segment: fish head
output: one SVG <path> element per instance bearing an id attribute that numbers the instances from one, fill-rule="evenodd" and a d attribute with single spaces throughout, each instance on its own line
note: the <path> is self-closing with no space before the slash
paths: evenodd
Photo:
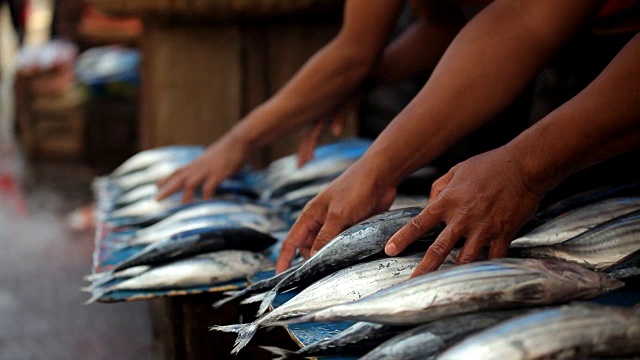
<path id="1" fill-rule="evenodd" d="M 548 259 L 546 260 L 538 260 L 544 270 L 557 281 L 562 285 L 558 287 L 558 290 L 564 292 L 567 297 L 576 298 L 589 298 L 621 288 L 625 283 L 602 272 L 594 271 L 579 264 L 561 260 L 554 260 Z"/>

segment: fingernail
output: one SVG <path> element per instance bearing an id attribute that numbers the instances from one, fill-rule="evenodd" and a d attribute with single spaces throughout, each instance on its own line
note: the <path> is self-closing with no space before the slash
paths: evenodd
<path id="1" fill-rule="evenodd" d="M 313 250 L 310 252 L 310 256 L 313 256 L 316 252 L 317 254 L 317 250 Z"/>
<path id="2" fill-rule="evenodd" d="M 387 255 L 392 256 L 396 255 L 397 249 L 396 245 L 392 243 L 388 243 L 385 248 L 385 251 Z"/>

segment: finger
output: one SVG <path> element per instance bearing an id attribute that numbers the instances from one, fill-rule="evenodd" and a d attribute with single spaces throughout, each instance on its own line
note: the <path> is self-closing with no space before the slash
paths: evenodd
<path id="1" fill-rule="evenodd" d="M 323 247 L 332 240 L 341 232 L 345 229 L 345 224 L 344 217 L 330 211 L 326 219 L 324 224 L 318 233 L 317 237 L 316 237 L 312 247 L 311 254 L 312 255 Z"/>
<path id="2" fill-rule="evenodd" d="M 351 107 L 343 106 L 332 118 L 330 122 L 330 127 L 331 131 L 334 136 L 340 136 L 344 129 L 349 115 L 351 111 Z"/>
<path id="3" fill-rule="evenodd" d="M 204 200 L 210 200 L 213 196 L 215 193 L 216 188 L 219 183 L 219 182 L 216 178 L 212 177 L 205 182 L 202 188 L 202 195 Z"/>
<path id="4" fill-rule="evenodd" d="M 509 241 L 503 238 L 499 239 L 496 239 L 491 242 L 489 253 L 489 259 L 501 258 L 507 255 L 507 253 L 509 245 Z"/>
<path id="5" fill-rule="evenodd" d="M 184 181 L 184 185 L 182 201 L 183 204 L 188 204 L 192 202 L 195 192 L 197 188 L 201 183 L 203 179 L 201 175 L 191 175 Z"/>
<path id="6" fill-rule="evenodd" d="M 457 241 L 462 235 L 460 231 L 456 230 L 455 226 L 447 226 L 427 251 L 423 259 L 411 276 L 411 278 L 437 270 L 451 251 Z"/>
<path id="7" fill-rule="evenodd" d="M 155 198 L 158 202 L 177 192 L 183 185 L 183 176 L 176 176 L 173 180 L 165 185 L 161 188 L 160 188 L 158 193 Z"/>
<path id="8" fill-rule="evenodd" d="M 478 234 L 469 236 L 465 241 L 465 243 L 456 260 L 456 264 L 459 265 L 463 264 L 470 263 L 477 260 L 479 255 L 487 241 L 488 236 L 486 234 L 478 233 Z"/>
<path id="9" fill-rule="evenodd" d="M 448 172 L 433 182 L 430 194 L 430 199 L 435 199 L 449 183 L 453 177 L 455 173 L 454 171 L 450 170 Z"/>
<path id="10" fill-rule="evenodd" d="M 403 251 L 413 242 L 440 222 L 442 220 L 434 213 L 432 213 L 432 206 L 427 206 L 424 210 L 405 225 L 390 238 L 385 247 L 385 253 L 390 256 L 395 256 Z"/>
<path id="11" fill-rule="evenodd" d="M 297 250 L 304 242 L 311 242 L 321 228 L 320 222 L 316 220 L 312 215 L 307 215 L 309 210 L 303 212 L 292 227 L 284 241 L 276 265 L 276 273 L 279 273 L 287 269 L 296 255 Z"/>
<path id="12" fill-rule="evenodd" d="M 302 167 L 305 163 L 313 159 L 313 153 L 318 142 L 320 136 L 325 126 L 325 121 L 317 121 L 313 126 L 307 133 L 303 138 L 300 144 L 298 152 L 298 167 Z"/>

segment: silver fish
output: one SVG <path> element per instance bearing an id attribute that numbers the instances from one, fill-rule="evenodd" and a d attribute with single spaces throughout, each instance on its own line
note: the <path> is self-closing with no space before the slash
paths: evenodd
<path id="1" fill-rule="evenodd" d="M 90 286 L 82 289 L 92 292 L 94 288 L 101 286 L 113 280 L 120 279 L 126 279 L 134 277 L 139 275 L 151 269 L 151 267 L 146 265 L 142 265 L 140 266 L 133 267 L 117 272 L 105 272 L 92 274 L 85 277 L 85 279 L 92 282 Z"/>
<path id="2" fill-rule="evenodd" d="M 352 302 L 406 280 L 421 261 L 421 256 L 406 256 L 408 257 L 388 258 L 380 259 L 358 264 L 338 271 L 320 280 L 306 288 L 287 302 L 249 324 L 240 324 L 224 326 L 213 326 L 211 330 L 227 332 L 237 332 L 238 336 L 232 353 L 238 353 L 250 340 L 260 325 L 305 314 L 318 309 L 337 304 Z"/>
<path id="3" fill-rule="evenodd" d="M 603 200 L 589 205 L 577 208 L 547 222 L 537 227 L 523 236 L 512 241 L 510 247 L 514 248 L 519 247 L 527 247 L 557 244 L 576 236 L 600 224 L 617 217 L 631 212 L 640 209 L 640 197 L 630 197 L 626 198 L 615 198 Z"/>
<path id="4" fill-rule="evenodd" d="M 258 312 L 258 316 L 266 311 L 279 291 L 286 288 L 298 285 L 302 283 L 312 281 L 311 279 L 321 277 L 355 263 L 367 257 L 381 253 L 389 238 L 423 209 L 419 207 L 411 207 L 381 213 L 365 220 L 349 228 L 338 235 L 301 265 L 298 269 L 282 279 L 278 284 L 271 289 L 261 304 Z M 433 237 L 432 233 L 425 235 Z"/>
<path id="5" fill-rule="evenodd" d="M 170 175 L 179 168 L 189 163 L 192 159 L 172 159 L 171 161 L 161 162 L 154 164 L 143 170 L 137 172 L 122 176 L 113 180 L 114 185 L 120 188 L 124 192 L 129 191 L 139 186 L 150 184 L 154 184 L 158 181 Z"/>
<path id="6" fill-rule="evenodd" d="M 312 183 L 311 185 L 305 186 L 287 193 L 279 198 L 270 200 L 274 203 L 274 206 L 279 208 L 286 207 L 301 208 L 311 199 L 327 188 L 331 182 L 322 182 L 320 183 Z"/>
<path id="7" fill-rule="evenodd" d="M 176 212 L 162 220 L 154 224 L 137 231 L 137 235 L 152 233 L 188 219 L 208 216 L 249 212 L 267 216 L 270 210 L 268 208 L 247 203 L 237 202 L 218 199 L 208 201 L 190 205 Z"/>
<path id="8" fill-rule="evenodd" d="M 636 309 L 590 304 L 571 304 L 550 309 L 534 312 L 502 323 L 470 337 L 455 345 L 436 358 L 440 360 L 468 359 L 487 360 L 510 359 L 519 360 L 554 359 L 584 359 L 594 355 L 614 355 L 640 354 L 640 315 Z"/>
<path id="9" fill-rule="evenodd" d="M 432 360 L 439 354 L 448 347 L 468 336 L 516 316 L 522 315 L 530 310 L 515 309 L 483 312 L 454 316 L 431 322 L 406 331 L 386 341 L 359 359 L 362 360 L 377 360 L 386 359 L 409 360 Z"/>
<path id="10" fill-rule="evenodd" d="M 150 216 L 157 214 L 163 213 L 182 206 L 181 200 L 181 196 L 171 196 L 171 197 L 158 201 L 154 199 L 145 199 L 116 210 L 105 216 L 103 218 L 108 221 L 116 221 L 120 219 L 126 218 Z"/>
<path id="11" fill-rule="evenodd" d="M 117 206 L 121 206 L 133 203 L 140 200 L 150 198 L 154 196 L 158 193 L 158 189 L 155 183 L 149 184 L 138 187 L 126 192 L 116 199 L 115 204 Z"/>
<path id="12" fill-rule="evenodd" d="M 269 191 L 266 192 L 263 199 L 265 201 L 282 196 L 286 193 L 308 184 L 312 182 L 324 179 L 328 180 L 336 177 L 346 170 L 350 166 L 357 161 L 357 158 L 341 157 L 335 158 L 327 158 L 311 163 L 306 164 L 301 168 L 288 172 L 282 173 L 281 177 L 269 179 Z"/>
<path id="13" fill-rule="evenodd" d="M 95 289 L 94 294 L 86 303 L 92 303 L 108 293 L 121 290 L 141 290 L 185 288 L 220 283 L 243 278 L 254 273 L 259 270 L 273 265 L 272 261 L 262 254 L 248 251 L 234 250 L 224 250 L 200 255 L 153 268 L 137 276 L 108 287 Z"/>
<path id="14" fill-rule="evenodd" d="M 425 196 L 416 196 L 398 195 L 394 200 L 389 210 L 401 209 L 400 208 L 420 206 L 424 207 L 428 204 L 429 198 Z"/>
<path id="15" fill-rule="evenodd" d="M 590 298 L 621 287 L 625 284 L 605 274 L 593 271 L 573 263 L 557 260 L 521 259 L 504 258 L 462 265 L 420 276 L 352 303 L 334 306 L 294 319 L 282 323 L 317 322 L 351 320 L 368 321 L 394 325 L 420 324 L 450 316 L 480 311 L 512 308 L 559 303 L 572 300 Z"/>
<path id="16" fill-rule="evenodd" d="M 140 152 L 134 155 L 125 161 L 110 174 L 111 177 L 117 177 L 146 168 L 156 163 L 175 158 L 188 157 L 194 159 L 205 151 L 203 146 L 189 145 L 176 145 L 174 146 L 168 146 L 151 149 Z"/>
<path id="17" fill-rule="evenodd" d="M 184 220 L 151 232 L 137 232 L 123 243 L 123 246 L 128 247 L 133 246 L 146 245 L 167 239 L 173 236 L 177 236 L 182 233 L 188 231 L 205 228 L 220 227 L 227 225 L 238 225 L 266 233 L 270 232 L 272 224 L 268 219 L 261 215 L 253 213 L 236 213 L 238 214 L 208 216 Z"/>
<path id="18" fill-rule="evenodd" d="M 539 258 L 551 258 L 580 263 L 590 268 L 600 270 L 614 264 L 640 249 L 640 209 L 605 222 L 577 236 L 562 243 L 553 245 L 518 249 L 514 249 L 511 253 L 521 256 Z"/>

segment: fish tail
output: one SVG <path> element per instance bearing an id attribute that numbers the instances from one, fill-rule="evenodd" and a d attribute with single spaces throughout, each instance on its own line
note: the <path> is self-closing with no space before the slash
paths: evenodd
<path id="1" fill-rule="evenodd" d="M 275 287 L 270 290 L 265 294 L 259 307 L 259 309 L 256 316 L 260 316 L 266 312 L 269 308 L 274 300 L 278 292 L 279 287 L 277 284 Z"/>
<path id="2" fill-rule="evenodd" d="M 288 359 L 295 358 L 296 353 L 293 351 L 271 346 L 259 346 L 262 348 L 270 352 L 274 355 L 279 356 L 273 359 L 277 360 L 283 360 Z"/>
<path id="3" fill-rule="evenodd" d="M 231 353 L 236 355 L 241 349 L 245 347 L 254 335 L 258 328 L 258 323 L 256 322 L 246 324 L 237 324 L 221 326 L 213 326 L 209 329 L 213 331 L 228 332 L 233 332 L 238 334 L 237 338 L 234 344 L 234 347 Z"/>
<path id="4" fill-rule="evenodd" d="M 92 293 L 94 288 L 94 285 L 87 285 L 89 286 L 81 287 L 81 291 L 86 292 Z"/>
<path id="5" fill-rule="evenodd" d="M 245 294 L 247 293 L 246 288 L 240 291 L 236 291 L 235 290 L 233 294 L 227 294 L 228 292 L 223 293 L 231 296 L 229 296 L 216 302 L 211 306 L 214 308 L 218 308 L 223 305 L 231 301 L 241 297 Z"/>
<path id="6" fill-rule="evenodd" d="M 256 294 L 240 302 L 240 304 L 247 304 L 254 303 L 260 301 L 262 301 L 268 293 L 267 292 L 263 292 L 263 293 Z"/>
<path id="7" fill-rule="evenodd" d="M 93 294 L 90 299 L 87 300 L 83 305 L 87 305 L 95 302 L 101 298 L 103 296 L 113 291 L 113 289 L 110 287 L 106 288 L 100 289 L 95 289 L 93 290 Z"/>
<path id="8" fill-rule="evenodd" d="M 313 322 L 317 321 L 317 320 L 313 313 L 311 314 L 294 317 L 283 320 L 266 323 L 265 322 L 265 326 L 282 326 L 292 324 L 309 322 Z"/>
<path id="9" fill-rule="evenodd" d="M 249 324 L 238 332 L 238 336 L 235 342 L 233 350 L 232 349 L 231 354 L 238 354 L 240 350 L 246 346 L 252 338 L 257 330 L 258 326 L 258 322 L 254 322 Z"/>

